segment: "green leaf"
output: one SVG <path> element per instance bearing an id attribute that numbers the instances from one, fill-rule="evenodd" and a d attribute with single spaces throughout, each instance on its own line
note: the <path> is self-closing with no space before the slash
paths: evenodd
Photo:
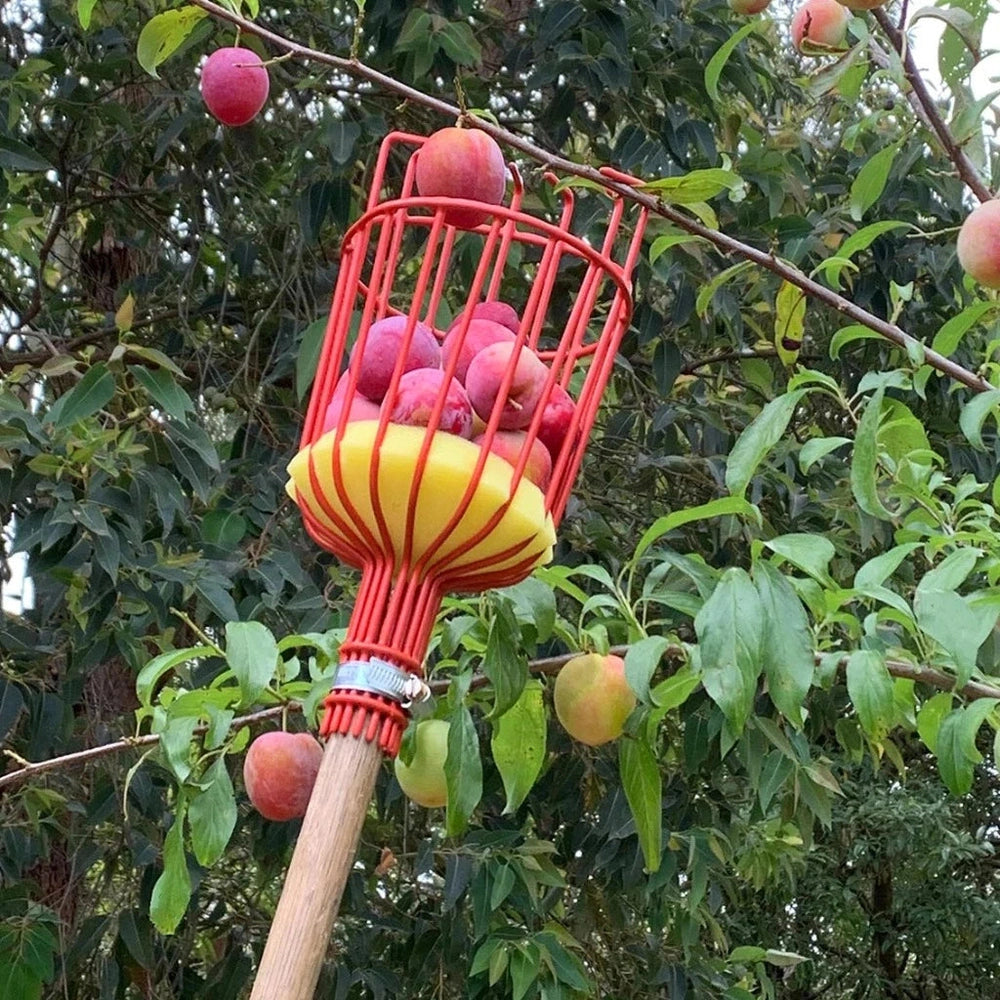
<path id="1" fill-rule="evenodd" d="M 89 31 L 91 21 L 92 13 L 97 4 L 98 0 L 77 0 L 77 15 L 82 28 Z"/>
<path id="2" fill-rule="evenodd" d="M 491 746 L 493 757 L 502 779 L 507 798 L 503 813 L 512 813 L 517 810 L 537 780 L 545 759 L 547 731 L 547 720 L 543 699 L 542 683 L 531 679 L 524 687 L 519 698 L 505 713 L 495 720 Z"/>
<path id="3" fill-rule="evenodd" d="M 651 700 L 649 683 L 671 642 L 663 636 L 654 636 L 644 638 L 630 646 L 624 658 L 626 680 L 632 690 L 642 702 L 649 704 Z"/>
<path id="4" fill-rule="evenodd" d="M 192 846 L 199 864 L 209 866 L 215 863 L 222 855 L 234 830 L 237 818 L 237 809 L 234 791 L 224 756 L 220 756 L 205 773 L 201 788 L 190 800 L 188 811 L 188 820 Z"/>
<path id="5" fill-rule="evenodd" d="M 530 944 L 518 944 L 510 954 L 509 968 L 512 983 L 511 992 L 511 1000 L 523 1000 L 536 980 L 538 975 L 540 960 L 537 948 Z"/>
<path id="6" fill-rule="evenodd" d="M 764 621 L 763 611 L 757 589 L 744 570 L 735 567 L 727 570 L 695 619 L 695 629 L 698 636 L 702 683 L 706 691 L 721 709 L 735 733 L 740 733 L 751 710 L 762 666 L 761 650 Z"/>
<path id="7" fill-rule="evenodd" d="M 532 575 L 519 583 L 497 591 L 498 595 L 511 602 L 516 616 L 519 622 L 530 622 L 535 628 L 536 638 L 539 643 L 547 642 L 551 637 L 556 624 L 557 610 L 554 591 L 536 576 Z"/>
<path id="8" fill-rule="evenodd" d="M 208 543 L 227 550 L 232 550 L 236 548 L 247 532 L 247 520 L 240 515 L 232 511 L 216 510 L 208 513 L 203 519 L 201 529 L 203 539 Z"/>
<path id="9" fill-rule="evenodd" d="M 742 496 L 763 459 L 784 434 L 799 402 L 811 390 L 804 388 L 780 396 L 768 402 L 756 417 L 742 432 L 732 448 L 727 461 L 725 483 L 730 493 L 736 496 Z"/>
<path id="10" fill-rule="evenodd" d="M 200 645 L 162 653 L 150 660 L 140 671 L 136 680 L 136 693 L 141 705 L 149 707 L 154 692 L 162 678 L 182 663 L 209 656 L 218 656 L 218 650 L 211 646 Z"/>
<path id="11" fill-rule="evenodd" d="M 705 201 L 725 190 L 735 191 L 743 187 L 744 181 L 734 172 L 720 168 L 709 168 L 691 171 L 684 175 L 661 178 L 640 185 L 640 189 L 654 194 L 664 201 L 676 204 L 688 204 Z"/>
<path id="12" fill-rule="evenodd" d="M 482 665 L 483 673 L 490 680 L 494 696 L 494 705 L 489 715 L 493 718 L 501 716 L 518 700 L 528 678 L 527 661 L 520 647 L 520 632 L 509 601 L 499 599 L 496 603 L 496 614 L 490 626 Z"/>
<path id="13" fill-rule="evenodd" d="M 885 737 L 894 714 L 894 697 L 892 680 L 887 670 L 883 659 L 878 653 L 868 650 L 857 650 L 848 657 L 846 673 L 847 690 L 863 728 L 876 742 Z"/>
<path id="14" fill-rule="evenodd" d="M 877 151 L 861 168 L 852 183 L 850 191 L 850 215 L 856 221 L 860 221 L 869 208 L 878 201 L 886 185 L 893 162 L 899 149 L 899 144 L 893 144 Z"/>
<path id="15" fill-rule="evenodd" d="M 923 589 L 918 586 L 914 599 L 914 611 L 918 625 L 954 658 L 957 668 L 956 684 L 961 687 L 969 680 L 976 668 L 976 659 L 979 648 L 993 630 L 997 616 L 995 608 L 974 609 L 967 600 L 953 591 Z"/>
<path id="16" fill-rule="evenodd" d="M 755 266 L 749 261 L 743 261 L 722 271 L 702 286 L 696 299 L 696 311 L 698 315 L 704 317 L 715 294 L 724 284 Z"/>
<path id="17" fill-rule="evenodd" d="M 676 511 L 659 518 L 645 531 L 636 547 L 633 557 L 633 562 L 637 562 L 651 545 L 664 535 L 690 522 L 734 514 L 751 518 L 759 528 L 762 524 L 760 510 L 742 497 L 731 496 L 716 499 L 705 504 Z"/>
<path id="18" fill-rule="evenodd" d="M 647 871 L 652 872 L 658 870 L 661 858 L 662 821 L 662 780 L 654 751 L 645 740 L 626 737 L 619 742 L 619 763 L 623 789 L 635 822 L 639 841 Z"/>
<path id="19" fill-rule="evenodd" d="M 861 228 L 846 239 L 837 249 L 835 257 L 821 263 L 816 271 L 824 271 L 827 281 L 834 290 L 840 287 L 841 274 L 845 265 L 857 253 L 865 249 L 881 235 L 899 228 L 912 228 L 910 223 L 893 220 L 882 220 Z"/>
<path id="20" fill-rule="evenodd" d="M 836 550 L 832 542 L 824 535 L 800 533 L 792 533 L 776 537 L 764 543 L 766 547 L 782 558 L 808 574 L 824 586 L 833 583 L 827 567 L 836 554 Z"/>
<path id="21" fill-rule="evenodd" d="M 172 934 L 180 923 L 190 899 L 192 889 L 183 844 L 183 829 L 185 814 L 183 801 L 179 801 L 173 824 L 165 837 L 163 851 L 163 870 L 153 887 L 150 903 L 150 917 L 155 927 L 163 934 Z"/>
<path id="22" fill-rule="evenodd" d="M 765 620 L 772 624 L 762 630 L 761 654 L 770 697 L 780 712 L 798 727 L 802 724 L 801 710 L 811 685 L 814 671 L 813 639 L 807 615 L 795 591 L 784 575 L 768 562 L 762 560 L 753 567 L 753 575 Z"/>
<path id="23" fill-rule="evenodd" d="M 996 389 L 977 394 L 963 406 L 960 416 L 959 423 L 963 433 L 976 450 L 987 450 L 982 438 L 982 427 L 987 417 L 992 415 L 997 420 L 1000 413 L 1000 390 Z"/>
<path id="24" fill-rule="evenodd" d="M 182 423 L 187 424 L 187 414 L 194 411 L 194 403 L 188 395 L 177 383 L 168 371 L 162 368 L 150 369 L 136 365 L 129 367 L 129 372 L 146 390 L 155 402 L 170 416 Z"/>
<path id="25" fill-rule="evenodd" d="M 192 5 L 180 8 L 168 10 L 154 16 L 142 29 L 137 44 L 137 59 L 141 67 L 154 78 L 158 78 L 157 67 L 178 49 L 201 20 L 207 16 L 207 11 Z"/>
<path id="26" fill-rule="evenodd" d="M 978 301 L 968 306 L 945 322 L 934 336 L 931 346 L 933 350 L 946 356 L 950 356 L 959 346 L 964 335 L 974 326 L 988 315 L 996 312 L 998 308 L 998 303 L 987 301 Z"/>
<path id="27" fill-rule="evenodd" d="M 713 102 L 719 102 L 718 82 L 726 63 L 734 50 L 744 38 L 758 29 L 758 22 L 754 21 L 745 25 L 729 37 L 712 56 L 706 66 L 704 77 L 705 89 Z"/>
<path id="28" fill-rule="evenodd" d="M 964 707 L 958 708 L 942 720 L 938 733 L 937 752 L 939 772 L 949 790 L 956 795 L 966 794 L 971 789 L 975 765 L 983 759 L 976 745 L 976 739 L 979 729 L 986 718 L 1000 703 L 997 699 L 980 699 Z"/>
<path id="29" fill-rule="evenodd" d="M 651 714 L 651 718 L 658 721 L 671 710 L 683 704 L 694 690 L 701 684 L 701 676 L 689 665 L 685 664 L 672 675 L 659 683 L 650 691 L 650 699 L 656 708 Z"/>
<path id="30" fill-rule="evenodd" d="M 941 691 L 934 695 L 923 703 L 917 715 L 917 730 L 919 735 L 932 754 L 937 755 L 938 736 L 942 722 L 951 711 L 953 703 L 953 695 L 947 691 Z"/>
<path id="31" fill-rule="evenodd" d="M 226 659 L 240 686 L 243 704 L 252 705 L 275 676 L 279 655 L 276 642 L 272 634 L 263 624 L 256 622 L 231 622 L 226 624 Z"/>
<path id="32" fill-rule="evenodd" d="M 14 172 L 40 172 L 56 170 L 55 166 L 39 154 L 31 147 L 22 142 L 0 134 L 0 168 Z"/>
<path id="33" fill-rule="evenodd" d="M 860 509 L 878 520 L 891 520 L 894 516 L 882 503 L 878 493 L 878 444 L 877 437 L 884 390 L 880 388 L 869 398 L 858 424 L 852 457 L 850 475 L 852 493 Z"/>
<path id="34" fill-rule="evenodd" d="M 807 473 L 814 464 L 828 454 L 852 440 L 842 436 L 832 436 L 830 437 L 812 438 L 803 445 L 799 453 L 799 464 L 803 473 Z"/>
<path id="35" fill-rule="evenodd" d="M 870 560 L 857 570 L 854 580 L 854 586 L 859 588 L 868 587 L 876 587 L 882 585 L 910 555 L 915 550 L 920 547 L 920 543 L 912 542 L 896 546 L 888 551 Z"/>
<path id="36" fill-rule="evenodd" d="M 452 61 L 460 65 L 476 67 L 482 63 L 482 48 L 473 31 L 472 27 L 467 23 L 456 21 L 447 23 L 437 35 L 437 39 L 441 47 Z"/>
<path id="37" fill-rule="evenodd" d="M 64 429 L 96 413 L 110 402 L 115 392 L 115 380 L 104 363 L 98 363 L 91 367 L 78 384 L 57 402 L 50 414 L 57 428 Z"/>
<path id="38" fill-rule="evenodd" d="M 446 831 L 448 836 L 456 836 L 464 831 L 472 814 L 482 797 L 482 765 L 479 749 L 479 744 L 474 722 L 467 706 L 460 704 L 450 723 L 448 735 L 448 750 L 445 766 L 447 793 Z"/>
<path id="39" fill-rule="evenodd" d="M 839 359 L 842 348 L 847 344 L 857 340 L 883 340 L 882 336 L 869 327 L 859 324 L 854 324 L 839 329 L 831 339 L 829 347 L 829 357 L 834 360 Z"/>
<path id="40" fill-rule="evenodd" d="M 708 243 L 701 237 L 686 233 L 669 233 L 657 237 L 650 246 L 649 253 L 649 261 L 651 265 L 655 263 L 663 253 L 675 246 L 693 242 Z"/>

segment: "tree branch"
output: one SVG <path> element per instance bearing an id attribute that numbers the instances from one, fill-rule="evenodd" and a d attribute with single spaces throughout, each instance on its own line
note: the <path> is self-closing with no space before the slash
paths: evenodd
<path id="1" fill-rule="evenodd" d="M 869 328 L 901 348 L 915 347 L 922 351 L 927 364 L 977 392 L 989 391 L 995 388 L 982 377 L 932 350 L 898 326 L 868 312 L 842 296 L 812 280 L 796 268 L 767 253 L 716 230 L 712 230 L 655 197 L 624 183 L 613 181 L 594 168 L 571 161 L 546 150 L 517 134 L 486 120 L 465 114 L 455 105 L 422 92 L 375 70 L 356 60 L 343 58 L 299 44 L 230 11 L 209 0 L 191 0 L 195 4 L 219 19 L 225 20 L 291 54 L 333 67 L 349 75 L 367 80 L 406 99 L 481 130 L 549 168 L 598 183 L 674 224 L 685 232 L 702 238 L 723 252 L 752 261 L 854 321 Z"/>
<path id="2" fill-rule="evenodd" d="M 11 750 L 4 750 L 5 755 L 24 765 L 19 769 L 0 775 L 0 790 L 37 774 L 81 764 L 131 748 L 155 746 L 161 738 L 157 733 L 138 737 L 131 737 L 39 762 L 26 762 Z M 894 677 L 909 679 L 946 691 L 954 690 L 954 677 L 936 669 L 899 660 L 886 660 L 887 671 Z M 279 705 L 233 719 L 229 729 L 236 730 L 281 716 L 284 712 L 301 712 L 302 704 L 294 700 Z M 529 671 L 534 674 L 549 675 L 557 673 L 579 651 L 528 661 Z M 970 681 L 955 693 L 968 700 L 987 698 L 1000 699 L 1000 688 L 977 681 Z M 688 653 L 682 645 L 670 645 L 664 652 L 662 659 L 670 663 L 670 673 L 687 661 Z M 450 683 L 450 678 L 442 678 L 429 683 L 432 693 L 439 695 L 446 692 Z M 484 674 L 478 673 L 472 678 L 470 689 L 479 689 L 491 683 Z M 609 648 L 612 654 L 624 657 L 630 646 L 624 645 Z M 838 660 L 838 670 L 846 669 L 847 656 Z M 203 725 L 195 728 L 195 734 L 204 733 L 209 726 Z M 815 659 L 818 666 L 821 658 L 817 652 Z"/>
<path id="3" fill-rule="evenodd" d="M 918 69 L 904 32 L 896 28 L 882 9 L 874 9 L 872 13 L 902 62 L 906 78 L 924 112 L 921 116 L 934 132 L 947 155 L 952 160 L 960 177 L 981 202 L 992 200 L 993 196 L 983 181 L 978 171 L 951 133 L 941 114 Z"/>

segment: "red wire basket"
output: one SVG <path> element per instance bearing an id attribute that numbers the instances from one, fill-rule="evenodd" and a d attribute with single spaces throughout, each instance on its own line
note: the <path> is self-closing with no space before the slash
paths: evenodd
<path id="1" fill-rule="evenodd" d="M 340 268 L 301 443 L 289 469 L 288 491 L 300 508 L 308 533 L 321 546 L 363 574 L 321 731 L 377 739 L 385 753 L 395 754 L 406 722 L 406 703 L 419 691 L 423 660 L 443 595 L 513 585 L 547 561 L 632 307 L 631 278 L 647 217 L 641 207 L 626 227 L 624 199 L 605 188 L 609 213 L 600 249 L 571 231 L 576 203 L 572 189 L 562 189 L 559 221 L 549 222 L 523 211 L 524 187 L 513 164 L 510 204 L 489 206 L 467 200 L 417 195 L 413 175 L 424 137 L 397 132 L 383 140 L 364 214 L 345 234 Z M 528 291 L 505 347 L 469 365 L 477 329 L 473 306 L 500 302 L 505 279 Z M 415 358 L 434 356 L 443 342 L 438 388 L 426 397 L 417 417 L 408 411 L 415 377 L 404 379 Z M 456 375 L 480 390 L 472 440 L 467 422 L 452 434 Z M 457 208 L 487 219 L 470 230 L 448 224 Z M 387 176 L 401 175 L 399 197 L 386 197 Z M 605 167 L 601 173 L 617 183 L 636 184 L 635 179 Z M 458 276 L 468 259 L 476 260 L 471 279 Z M 450 332 L 440 327 L 457 313 Z M 381 384 L 373 393 L 373 370 Z"/>

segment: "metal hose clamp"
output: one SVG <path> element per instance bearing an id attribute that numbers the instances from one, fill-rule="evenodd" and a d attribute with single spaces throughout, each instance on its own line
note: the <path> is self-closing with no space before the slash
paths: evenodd
<path id="1" fill-rule="evenodd" d="M 374 657 L 368 660 L 348 660 L 339 665 L 332 689 L 346 689 L 367 691 L 393 699 L 404 707 L 427 700 L 431 693 L 426 683 L 419 677 L 406 671 L 387 661 Z"/>

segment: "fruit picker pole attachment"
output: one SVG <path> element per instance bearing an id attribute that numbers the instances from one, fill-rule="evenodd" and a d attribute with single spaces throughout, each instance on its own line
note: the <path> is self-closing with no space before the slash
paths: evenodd
<path id="1" fill-rule="evenodd" d="M 517 583 L 551 559 L 557 524 L 565 509 L 618 347 L 632 315 L 631 276 L 639 253 L 647 212 L 641 207 L 626 226 L 624 200 L 612 191 L 582 196 L 612 203 L 603 235 L 595 237 L 593 212 L 582 235 L 573 233 L 575 193 L 562 189 L 545 219 L 521 211 L 523 185 L 511 164 L 512 194 L 508 205 L 440 195 L 420 197 L 414 175 L 426 137 L 393 132 L 382 143 L 363 216 L 345 233 L 339 272 L 299 450 L 289 466 L 288 491 L 299 507 L 308 533 L 320 546 L 361 571 L 361 581 L 320 730 L 326 749 L 254 983 L 251 1000 L 308 1000 L 316 989 L 383 756 L 395 756 L 413 704 L 429 696 L 422 669 L 442 597 L 449 592 L 473 593 Z M 486 331 L 506 343 L 493 369 L 482 363 L 478 377 L 463 352 L 483 331 L 472 315 L 479 306 L 501 305 L 501 294 L 515 294 L 525 302 L 508 329 Z M 636 184 L 635 179 L 606 168 L 609 184 Z M 518 396 L 524 358 L 531 397 Z M 402 405 L 413 388 L 425 391 L 420 405 Z M 471 401 L 488 384 L 487 403 Z M 437 329 L 458 314 L 447 331 Z"/>

